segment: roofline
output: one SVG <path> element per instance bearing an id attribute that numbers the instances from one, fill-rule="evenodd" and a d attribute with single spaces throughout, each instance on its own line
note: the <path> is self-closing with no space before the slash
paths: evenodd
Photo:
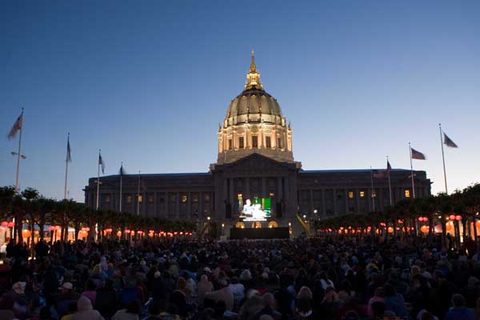
<path id="1" fill-rule="evenodd" d="M 386 171 L 385 167 L 381 169 L 371 168 L 373 169 L 335 169 L 315 170 L 300 170 L 299 173 L 369 173 L 372 171 Z M 391 169 L 391 172 L 409 172 L 412 170 L 407 169 Z M 427 171 L 419 170 L 413 170 L 415 172 L 425 172 Z"/>
<path id="2" fill-rule="evenodd" d="M 178 177 L 199 176 L 212 176 L 211 172 L 198 172 L 194 173 L 154 173 L 140 174 L 141 177 Z M 115 175 L 111 175 L 100 177 L 103 178 L 108 178 L 119 177 L 120 175 L 121 174 L 117 174 Z M 137 177 L 140 175 L 138 174 L 125 174 L 122 176 L 127 177 Z M 93 177 L 89 179 L 94 179 L 97 177 Z"/>

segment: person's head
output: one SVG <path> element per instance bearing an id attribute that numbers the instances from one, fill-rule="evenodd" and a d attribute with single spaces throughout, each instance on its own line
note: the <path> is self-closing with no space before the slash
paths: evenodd
<path id="1" fill-rule="evenodd" d="M 378 287 L 375 289 L 374 296 L 384 298 L 385 296 L 385 289 L 382 287 Z"/>
<path id="2" fill-rule="evenodd" d="M 126 312 L 129 313 L 140 315 L 141 315 L 141 306 L 139 301 L 137 300 L 132 300 L 134 301 L 130 301 L 126 306 Z"/>
<path id="3" fill-rule="evenodd" d="M 311 299 L 313 298 L 313 294 L 311 290 L 306 286 L 302 286 L 299 291 L 297 295 L 297 299 L 303 299 L 301 298 Z"/>
<path id="4" fill-rule="evenodd" d="M 453 307 L 461 307 L 465 306 L 465 299 L 463 295 L 459 294 L 454 294 L 452 297 L 452 303 Z"/>
<path id="5" fill-rule="evenodd" d="M 338 295 L 335 290 L 331 287 L 328 287 L 325 292 L 324 300 L 327 302 L 334 302 L 338 300 Z"/>
<path id="6" fill-rule="evenodd" d="M 95 282 L 92 279 L 88 279 L 85 285 L 85 290 L 88 291 L 92 291 L 96 290 L 96 286 Z"/>
<path id="7" fill-rule="evenodd" d="M 151 316 L 157 316 L 161 313 L 166 312 L 168 308 L 168 301 L 163 299 L 159 299 L 161 300 L 154 300 L 149 304 L 148 309 L 148 314 Z"/>
<path id="8" fill-rule="evenodd" d="M 73 290 L 73 284 L 70 282 L 64 282 L 61 287 L 61 289 L 60 287 L 62 293 L 65 293 L 70 291 Z"/>
<path id="9" fill-rule="evenodd" d="M 97 275 L 101 273 L 101 266 L 100 264 L 96 264 L 93 269 L 92 272 L 95 275 Z"/>
<path id="10" fill-rule="evenodd" d="M 226 277 L 221 277 L 223 278 L 218 279 L 218 281 L 217 281 L 220 287 L 223 288 L 227 287 L 228 285 L 228 281 Z"/>
<path id="11" fill-rule="evenodd" d="M 202 274 L 200 280 L 200 281 L 204 283 L 208 282 L 208 276 L 206 274 Z"/>
<path id="12" fill-rule="evenodd" d="M 274 297 L 273 294 L 269 293 L 265 293 L 262 298 L 264 306 L 271 308 L 271 309 L 275 309 L 276 302 Z"/>
<path id="13" fill-rule="evenodd" d="M 250 270 L 246 269 L 244 270 L 243 270 L 240 276 L 240 280 L 243 281 L 248 281 L 252 280 L 252 276 Z"/>
<path id="14" fill-rule="evenodd" d="M 93 310 L 93 306 L 92 305 L 91 300 L 84 296 L 82 296 L 78 299 L 77 304 L 77 311 L 80 312 L 86 311 Z"/>
<path id="15" fill-rule="evenodd" d="M 187 282 L 184 277 L 179 277 L 177 281 L 176 288 L 177 290 L 186 291 L 187 283 Z"/>
<path id="16" fill-rule="evenodd" d="M 104 288 L 108 290 L 109 290 L 113 289 L 114 285 L 114 281 L 111 279 L 107 279 L 105 282 Z"/>
<path id="17" fill-rule="evenodd" d="M 349 310 L 351 311 L 347 311 L 344 318 L 346 320 L 359 320 L 360 318 L 359 314 L 355 311 L 353 310 Z"/>

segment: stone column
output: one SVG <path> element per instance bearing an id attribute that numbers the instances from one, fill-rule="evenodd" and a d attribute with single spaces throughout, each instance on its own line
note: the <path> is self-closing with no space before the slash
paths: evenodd
<path id="1" fill-rule="evenodd" d="M 176 210 L 175 208 L 176 212 L 176 218 L 179 218 L 180 216 L 180 192 L 177 192 L 176 195 Z"/>
<path id="2" fill-rule="evenodd" d="M 337 193 L 335 188 L 333 188 L 333 210 L 335 216 L 337 213 Z"/>
<path id="3" fill-rule="evenodd" d="M 313 213 L 314 208 L 313 205 L 313 189 L 310 189 L 309 192 L 310 201 L 309 202 L 310 207 L 308 216 L 311 216 Z"/>
<path id="4" fill-rule="evenodd" d="M 321 189 L 321 197 L 322 213 L 325 217 L 326 215 L 326 204 L 325 193 L 325 189 Z"/>
<path id="5" fill-rule="evenodd" d="M 198 211 L 198 218 L 204 217 L 204 194 L 203 192 L 199 192 L 199 196 Z"/>
<path id="6" fill-rule="evenodd" d="M 358 188 L 353 192 L 355 192 L 356 206 L 356 210 L 354 210 L 358 213 L 362 212 L 361 211 L 360 208 L 360 192 Z"/>
<path id="7" fill-rule="evenodd" d="M 266 191 L 266 178 L 264 177 L 262 177 L 262 187 L 261 194 L 260 198 L 267 198 Z"/>
<path id="8" fill-rule="evenodd" d="M 191 213 L 192 207 L 192 205 L 191 192 L 188 192 L 187 195 L 188 199 L 187 197 L 187 204 L 188 208 L 187 213 L 187 217 L 190 218 L 192 217 L 192 211 Z"/>
<path id="9" fill-rule="evenodd" d="M 154 192 L 154 213 L 155 217 L 159 217 L 158 206 L 157 202 L 158 200 L 157 192 Z"/>
<path id="10" fill-rule="evenodd" d="M 167 192 L 165 192 L 165 217 L 168 217 L 169 215 L 169 193 Z"/>
<path id="11" fill-rule="evenodd" d="M 230 190 L 229 201 L 232 208 L 232 214 L 233 216 L 233 211 L 234 195 L 234 178 L 230 178 Z"/>
<path id="12" fill-rule="evenodd" d="M 345 197 L 345 214 L 349 213 L 349 202 L 350 200 L 348 196 L 349 189 L 347 188 L 345 188 L 345 193 L 344 191 Z"/>
<path id="13" fill-rule="evenodd" d="M 277 188 L 276 193 L 278 193 L 274 196 L 277 198 L 277 201 L 281 201 L 283 195 L 282 194 L 282 177 L 278 177 L 277 180 Z"/>

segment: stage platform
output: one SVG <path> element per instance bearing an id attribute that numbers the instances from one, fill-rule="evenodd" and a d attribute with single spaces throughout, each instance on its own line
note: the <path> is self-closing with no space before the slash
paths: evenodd
<path id="1" fill-rule="evenodd" d="M 230 239 L 289 239 L 289 227 L 279 227 L 277 228 L 243 228 L 245 229 L 237 228 L 230 228 Z"/>

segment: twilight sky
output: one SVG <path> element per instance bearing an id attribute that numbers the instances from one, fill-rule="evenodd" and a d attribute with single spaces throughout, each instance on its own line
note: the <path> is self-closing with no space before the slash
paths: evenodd
<path id="1" fill-rule="evenodd" d="M 107 174 L 116 174 L 122 160 L 128 173 L 206 172 L 217 156 L 217 126 L 223 119 L 230 100 L 242 91 L 253 47 L 265 90 L 278 99 L 284 114 L 292 124 L 294 157 L 307 169 L 383 168 L 388 154 L 393 168 L 409 168 L 408 142 L 427 155 L 428 161 L 414 161 L 414 168 L 427 171 L 434 193 L 444 190 L 438 123 L 460 148 L 445 150 L 450 191 L 480 180 L 480 1 L 359 1 L 192 1 L 27 1 L 8 0 L 0 2 L 0 137 L 0 185 L 14 185 L 16 161 L 9 152 L 16 150 L 17 139 L 10 141 L 5 137 L 24 106 L 25 110 L 23 152 L 28 158 L 21 163 L 20 188 L 35 187 L 46 196 L 62 199 L 67 131 L 71 133 L 72 163 L 70 167 L 69 196 L 83 202 L 83 189 L 89 177 L 96 176 L 98 149 L 102 149 Z"/>

